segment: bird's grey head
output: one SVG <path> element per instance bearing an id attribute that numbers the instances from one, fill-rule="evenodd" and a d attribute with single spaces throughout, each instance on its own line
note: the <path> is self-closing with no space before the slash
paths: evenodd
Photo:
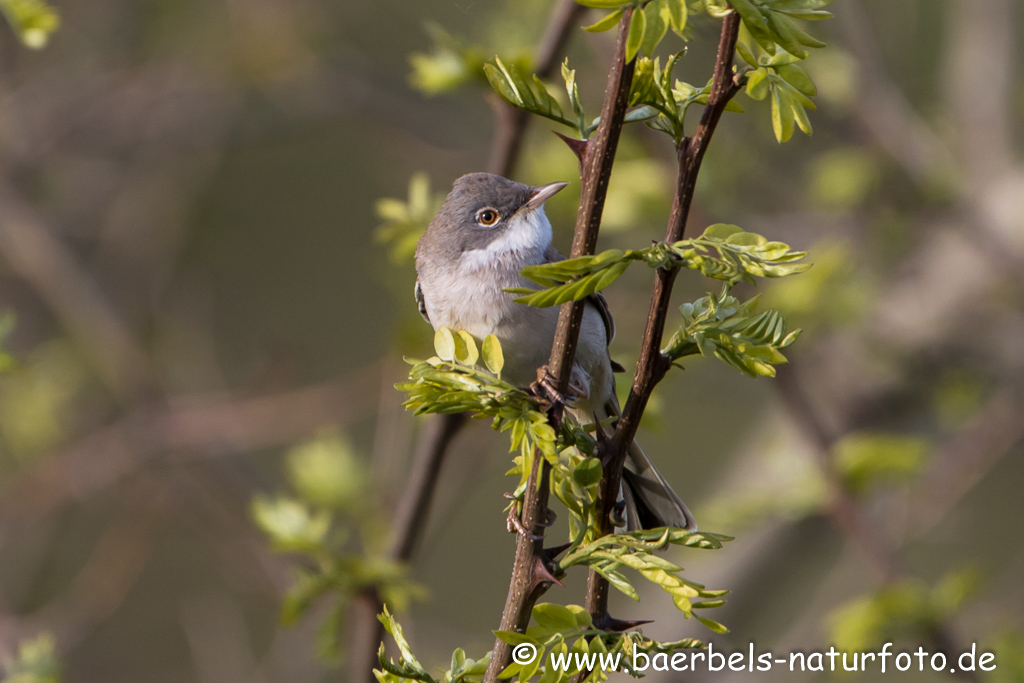
<path id="1" fill-rule="evenodd" d="M 442 207 L 430 224 L 419 245 L 418 255 L 433 259 L 441 258 L 453 261 L 466 256 L 479 260 L 501 254 L 538 250 L 542 253 L 551 242 L 551 228 L 543 210 L 544 201 L 567 185 L 562 182 L 536 187 L 523 184 L 492 174 L 474 173 L 463 176 L 456 180 Z"/>

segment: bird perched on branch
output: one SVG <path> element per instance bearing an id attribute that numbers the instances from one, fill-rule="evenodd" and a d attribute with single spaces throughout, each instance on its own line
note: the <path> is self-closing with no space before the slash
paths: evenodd
<path id="1" fill-rule="evenodd" d="M 419 242 L 416 251 L 417 280 L 415 294 L 420 313 L 434 326 L 466 331 L 480 340 L 493 333 L 501 343 L 504 356 L 503 378 L 515 385 L 527 388 L 537 377 L 537 370 L 548 362 L 558 317 L 558 307 L 542 308 L 516 303 L 507 288 L 537 287 L 520 274 L 522 267 L 565 259 L 551 244 L 553 230 L 544 210 L 544 202 L 567 185 L 563 181 L 534 188 L 493 174 L 475 173 L 460 177 Z M 616 331 L 605 297 L 597 293 L 588 296 L 569 388 L 574 400 L 568 408 L 580 424 L 617 417 L 620 412 L 614 384 L 613 368 L 620 367 L 611 360 L 608 347 Z M 623 474 L 626 525 L 629 530 L 667 526 L 696 530 L 692 514 L 635 441 L 629 451 Z"/>

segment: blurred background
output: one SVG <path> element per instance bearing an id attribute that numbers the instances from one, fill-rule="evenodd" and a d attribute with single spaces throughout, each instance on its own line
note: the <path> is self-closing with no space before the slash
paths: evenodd
<path id="1" fill-rule="evenodd" d="M 289 626 L 281 624 L 281 605 L 307 559 L 287 553 L 287 529 L 330 518 L 333 547 L 354 557 L 381 553 L 423 423 L 402 410 L 403 356 L 430 355 L 432 335 L 413 304 L 411 249 L 418 230 L 456 176 L 485 168 L 495 131 L 494 102 L 477 73 L 480 58 L 530 58 L 555 3 L 548 1 L 94 0 L 58 4 L 62 24 L 44 50 L 28 50 L 5 28 L 0 33 L 0 314 L 8 314 L 0 380 L 0 647 L 12 681 L 20 665 L 44 678 L 55 657 L 67 682 L 304 682 L 345 680 L 347 603 L 332 592 Z M 814 136 L 775 143 L 766 105 L 740 97 L 746 114 L 726 114 L 705 160 L 689 234 L 716 222 L 733 223 L 809 251 L 812 270 L 764 288 L 764 299 L 805 331 L 776 380 L 751 380 L 714 359 L 693 359 L 663 383 L 640 439 L 706 529 L 738 536 L 722 550 L 678 552 L 689 578 L 733 593 L 714 617 L 733 629 L 723 636 L 681 617 L 664 595 L 646 591 L 638 605 L 615 595 L 616 615 L 657 620 L 646 631 L 661 638 L 701 637 L 729 650 L 805 651 L 877 647 L 994 651 L 998 670 L 969 680 L 1024 681 L 1024 457 L 1024 166 L 1022 162 L 1024 11 L 1014 0 L 840 0 L 830 7 L 836 18 L 810 27 L 829 44 L 806 62 L 819 90 Z M 408 575 L 418 586 L 400 617 L 423 662 L 444 669 L 455 646 L 477 657 L 490 648 L 506 593 L 515 540 L 505 530 L 507 440 L 476 422 L 457 435 Z M 643 246 L 664 233 L 675 163 L 668 139 L 636 125 L 622 137 L 600 248 Z M 576 181 L 548 204 L 558 245 L 567 250 L 579 190 L 574 156 L 536 119 L 512 176 L 525 182 Z M 619 329 L 612 354 L 632 370 L 652 276 L 639 266 L 606 292 Z M 589 111 L 598 111 L 612 35 L 573 31 L 567 49 Z M 710 74 L 719 23 L 693 15 L 693 39 L 676 75 L 702 85 Z M 684 272 L 674 301 L 692 301 L 716 286 Z M 790 680 L 789 673 L 689 675 L 688 680 Z M 550 591 L 549 600 L 582 603 L 582 580 Z M 936 680 L 950 674 L 898 674 L 907 680 Z M 659 52 L 683 49 L 670 34 Z"/>

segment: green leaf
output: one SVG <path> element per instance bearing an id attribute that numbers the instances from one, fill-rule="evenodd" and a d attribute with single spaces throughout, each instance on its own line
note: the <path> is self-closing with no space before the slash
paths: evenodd
<path id="1" fill-rule="evenodd" d="M 729 632 L 729 629 L 717 621 L 703 617 L 697 616 L 698 621 L 714 632 L 724 634 Z"/>
<path id="2" fill-rule="evenodd" d="M 602 32 L 610 30 L 616 26 L 624 12 L 624 9 L 619 9 L 611 13 L 610 13 L 598 21 L 591 25 L 584 27 L 584 30 L 590 32 Z"/>
<path id="3" fill-rule="evenodd" d="M 769 84 L 767 71 L 763 68 L 759 68 L 749 73 L 746 88 L 746 94 L 753 99 L 759 101 L 765 99 L 769 91 Z"/>
<path id="4" fill-rule="evenodd" d="M 774 45 L 767 21 L 759 9 L 749 0 L 729 0 L 729 4 L 736 10 L 750 34 L 763 49 L 770 51 L 774 49 Z"/>
<path id="5" fill-rule="evenodd" d="M 795 32 L 795 26 L 789 18 L 783 15 L 772 12 L 768 12 L 766 17 L 771 33 L 772 38 L 787 52 L 801 59 L 807 58 L 808 54 L 801 44 Z"/>
<path id="6" fill-rule="evenodd" d="M 774 70 L 783 79 L 801 93 L 808 97 L 813 97 L 817 95 L 816 87 L 804 70 L 798 66 L 791 64 L 777 65 Z"/>
<path id="7" fill-rule="evenodd" d="M 667 5 L 669 12 L 670 20 L 670 24 L 673 31 L 680 35 L 685 29 L 688 16 L 688 8 L 685 0 L 667 0 Z"/>
<path id="8" fill-rule="evenodd" d="M 472 335 L 463 330 L 458 330 L 454 338 L 455 346 L 455 359 L 460 363 L 467 366 L 474 366 L 479 358 L 479 354 L 475 340 Z"/>
<path id="9" fill-rule="evenodd" d="M 793 104 L 787 93 L 781 87 L 772 87 L 771 114 L 773 131 L 778 143 L 787 142 L 792 136 L 794 125 L 794 119 Z"/>
<path id="10" fill-rule="evenodd" d="M 484 363 L 488 370 L 497 376 L 500 376 L 504 363 L 503 353 L 500 342 L 495 335 L 491 334 L 484 339 L 481 349 L 482 356 Z"/>
<path id="11" fill-rule="evenodd" d="M 446 361 L 455 361 L 457 348 L 453 332 L 449 328 L 441 326 L 435 333 L 434 340 L 435 352 L 440 359 Z"/>
<path id="12" fill-rule="evenodd" d="M 287 498 L 272 499 L 263 497 L 256 497 L 251 504 L 251 514 L 258 527 L 271 538 L 276 548 L 284 552 L 316 552 L 322 545 L 331 525 L 330 515 L 325 511 L 313 512 L 305 505 L 299 501 Z"/>
<path id="13" fill-rule="evenodd" d="M 484 63 L 483 68 L 488 81 L 494 90 L 508 103 L 518 107 L 522 107 L 522 100 L 509 81 L 498 67 L 488 63 Z"/>
<path id="14" fill-rule="evenodd" d="M 501 641 L 511 645 L 515 645 L 527 643 L 535 645 L 539 645 L 538 641 L 534 638 L 530 637 L 523 633 L 512 631 L 496 630 L 492 632 Z"/>
<path id="15" fill-rule="evenodd" d="M 645 28 L 640 50 L 644 55 L 653 56 L 654 52 L 668 31 L 670 18 L 668 9 L 663 0 L 654 0 L 646 5 L 643 10 L 645 17 Z"/>
<path id="16" fill-rule="evenodd" d="M 573 469 L 573 480 L 582 487 L 589 487 L 599 482 L 603 474 L 603 470 L 599 458 L 586 458 Z"/>
<path id="17" fill-rule="evenodd" d="M 628 5 L 630 2 L 623 2 L 623 0 L 576 0 L 578 4 L 590 7 L 602 9 L 619 8 L 617 7 Z"/>
<path id="18" fill-rule="evenodd" d="M 541 603 L 534 606 L 532 613 L 533 619 L 542 627 L 555 632 L 561 632 L 574 630 L 577 626 L 577 619 L 575 614 L 566 607 L 552 603 Z"/>
<path id="19" fill-rule="evenodd" d="M 636 57 L 639 50 L 643 42 L 646 26 L 646 19 L 644 11 L 634 11 L 631 20 L 627 37 L 625 58 L 627 62 L 633 61 Z"/>

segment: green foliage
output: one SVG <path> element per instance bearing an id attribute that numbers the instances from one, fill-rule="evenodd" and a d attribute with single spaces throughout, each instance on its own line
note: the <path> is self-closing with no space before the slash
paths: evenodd
<path id="1" fill-rule="evenodd" d="M 639 599 L 632 581 L 637 575 L 666 591 L 686 618 L 694 617 L 714 632 L 727 632 L 723 625 L 697 613 L 723 605 L 725 590 L 711 590 L 682 576 L 683 568 L 657 554 L 672 545 L 716 550 L 730 537 L 668 528 L 597 536 L 598 494 L 603 472 L 596 439 L 569 416 L 554 424 L 534 395 L 501 379 L 504 354 L 496 336 L 479 341 L 466 331 L 440 328 L 434 334 L 435 357 L 410 361 L 409 380 L 396 386 L 406 394 L 405 406 L 417 413 L 466 413 L 491 420 L 495 429 L 509 432 L 512 451 L 519 450 L 509 474 L 520 477 L 512 505 L 518 506 L 538 452 L 550 466 L 550 491 L 568 510 L 569 543 L 549 569 L 559 579 L 578 566 L 600 573 L 623 594 Z M 683 306 L 684 323 L 663 352 L 673 360 L 698 353 L 712 354 L 750 375 L 775 375 L 774 365 L 787 361 L 781 351 L 795 341 L 800 330 L 789 331 L 779 311 L 756 312 L 757 297 L 742 304 L 728 293 L 736 283 L 788 276 L 806 270 L 805 253 L 732 225 L 718 224 L 708 227 L 700 237 L 638 249 L 619 249 L 574 259 L 523 268 L 522 275 L 541 288 L 510 288 L 518 303 L 546 307 L 582 299 L 611 285 L 637 260 L 653 268 L 687 268 L 724 283 L 722 292 Z M 670 135 L 678 147 L 685 142 L 685 116 L 691 104 L 707 105 L 712 83 L 697 87 L 673 79 L 673 70 L 683 52 L 669 57 L 664 64 L 652 55 L 669 30 L 684 34 L 690 10 L 684 0 L 656 0 L 646 3 L 611 0 L 582 0 L 585 5 L 611 11 L 586 29 L 595 33 L 616 27 L 630 7 L 632 17 L 627 36 L 627 59 L 638 57 L 625 122 L 641 121 Z M 497 637 L 510 644 L 530 643 L 540 654 L 529 663 L 509 665 L 499 677 L 559 683 L 582 668 L 559 671 L 547 665 L 546 655 L 632 654 L 637 648 L 646 653 L 701 646 L 694 639 L 662 644 L 637 632 L 613 633 L 596 629 L 584 608 L 544 603 L 534 606 L 533 621 L 525 633 L 497 632 Z M 743 22 L 754 21 L 750 10 L 786 16 L 764 19 L 768 37 L 777 42 L 743 50 L 761 50 L 765 64 L 740 72 L 742 77 L 764 67 L 749 90 L 812 107 L 813 86 L 796 65 L 795 43 L 804 35 L 791 20 L 818 13 L 813 0 L 745 0 Z M 564 61 L 561 71 L 567 99 L 560 100 L 525 66 L 497 58 L 482 67 L 491 87 L 509 104 L 571 128 L 585 141 L 601 121 L 587 121 L 574 70 Z M 383 683 L 473 680 L 483 675 L 489 656 L 474 662 L 457 649 L 450 668 L 439 680 L 426 671 L 413 654 L 398 624 L 387 609 L 381 619 L 399 647 L 400 657 L 390 661 L 380 649 L 377 677 Z M 707 1 L 708 12 L 732 12 L 728 4 Z M 589 681 L 605 679 L 604 670 L 590 666 Z M 739 105 L 730 102 L 726 109 L 743 112 Z M 804 100 L 792 95 L 787 88 L 796 88 Z"/>
<path id="2" fill-rule="evenodd" d="M 414 655 L 401 626 L 386 607 L 382 615 L 377 615 L 385 629 L 392 637 L 398 647 L 400 656 L 397 662 L 386 657 L 385 645 L 381 643 L 378 653 L 378 660 L 382 669 L 373 671 L 379 683 L 399 683 L 403 681 L 419 681 L 423 683 L 459 683 L 463 681 L 470 683 L 480 680 L 486 672 L 490 657 L 490 652 L 478 660 L 469 659 L 460 647 L 453 652 L 450 667 L 439 680 L 431 676 Z"/>
<path id="3" fill-rule="evenodd" d="M 728 294 L 729 288 L 725 286 L 718 296 L 712 294 L 679 307 L 685 322 L 672 336 L 663 353 L 674 361 L 689 355 L 713 355 L 729 365 L 752 377 L 763 376 L 774 377 L 776 373 L 774 366 L 788 362 L 781 350 L 792 344 L 800 334 L 799 329 L 788 332 L 785 320 L 780 312 L 773 310 L 755 314 L 758 296 L 742 303 Z"/>
<path id="4" fill-rule="evenodd" d="M 631 5 L 638 7 L 632 17 L 629 30 L 626 55 L 627 61 L 634 59 L 638 52 L 648 56 L 652 55 L 670 28 L 682 38 L 687 23 L 688 9 L 685 0 L 653 0 L 643 5 L 636 3 L 623 3 L 618 0 L 577 0 L 581 4 L 595 8 L 616 9 L 585 29 L 591 32 L 604 32 L 617 26 L 623 15 L 625 8 Z"/>
<path id="5" fill-rule="evenodd" d="M 926 440 L 916 437 L 888 434 L 855 433 L 844 436 L 835 447 L 834 462 L 848 489 L 854 493 L 863 494 L 879 483 L 906 481 L 922 470 L 931 446 Z"/>
<path id="6" fill-rule="evenodd" d="M 251 511 L 253 518 L 257 525 L 271 540 L 275 549 L 280 552 L 302 552 L 312 554 L 318 553 L 323 547 L 331 524 L 330 514 L 327 510 L 314 511 L 298 500 L 282 497 L 277 498 L 257 497 L 252 502 Z"/>
<path id="7" fill-rule="evenodd" d="M 409 77 L 410 83 L 416 89 L 428 95 L 435 95 L 452 91 L 474 79 L 482 81 L 482 69 L 485 59 L 483 53 L 478 47 L 465 45 L 434 22 L 426 26 L 434 46 L 429 53 L 412 53 L 409 58 L 412 71 Z"/>
<path id="8" fill-rule="evenodd" d="M 58 13 L 43 0 L 0 0 L 0 10 L 23 45 L 32 49 L 40 49 L 46 46 L 52 34 L 58 29 L 60 22 Z"/>
<path id="9" fill-rule="evenodd" d="M 3 661 L 4 676 L 1 683 L 59 683 L 61 676 L 61 667 L 57 657 L 55 643 L 51 636 L 44 634 L 33 639 L 19 643 L 17 655 L 9 659 L 5 657 Z"/>
<path id="10" fill-rule="evenodd" d="M 499 57 L 495 57 L 495 64 L 486 63 L 483 67 L 486 77 L 499 96 L 511 105 L 570 127 L 576 127 L 576 123 L 565 117 L 557 100 L 550 94 L 542 81 L 535 74 L 530 78 L 525 77 L 521 67 L 513 63 L 506 65 Z"/>
<path id="11" fill-rule="evenodd" d="M 844 651 L 865 651 L 889 640 L 903 637 L 913 640 L 930 635 L 937 625 L 958 612 L 966 600 L 976 592 L 980 581 L 977 572 L 971 568 L 947 573 L 933 588 L 918 579 L 906 579 L 886 586 L 870 595 L 853 599 L 833 611 L 829 618 L 832 641 L 837 648 Z"/>
<path id="12" fill-rule="evenodd" d="M 693 616 L 691 609 L 717 607 L 725 603 L 720 599 L 727 591 L 706 589 L 703 585 L 679 577 L 681 567 L 653 553 L 673 545 L 705 549 L 721 549 L 722 543 L 733 539 L 725 535 L 703 532 L 687 532 L 681 529 L 663 528 L 657 529 L 607 535 L 569 549 L 558 565 L 559 576 L 572 566 L 585 566 L 597 572 L 607 579 L 611 585 L 632 599 L 639 600 L 637 592 L 620 570 L 624 568 L 632 569 L 670 594 L 676 607 L 688 618 Z M 698 617 L 699 621 L 717 632 L 724 627 L 706 618 Z M 706 599 L 710 601 L 694 603 L 693 598 Z"/>
<path id="13" fill-rule="evenodd" d="M 639 629 L 624 632 L 603 630 L 594 627 L 589 613 L 582 606 L 541 603 L 533 606 L 532 622 L 524 633 L 509 631 L 494 631 L 497 638 L 511 645 L 531 644 L 536 648 L 536 657 L 522 664 L 513 662 L 499 673 L 499 679 L 517 678 L 522 683 L 537 676 L 541 683 L 564 683 L 587 667 L 592 670 L 585 680 L 590 683 L 607 680 L 609 672 L 599 664 L 602 660 L 617 663 L 617 668 L 638 677 L 643 674 L 630 670 L 634 651 L 649 655 L 660 652 L 672 652 L 703 647 L 699 640 L 688 638 L 671 642 L 660 642 L 647 637 Z M 378 660 L 382 668 L 374 672 L 379 683 L 403 683 L 410 680 L 425 683 L 457 683 L 463 681 L 474 683 L 482 678 L 490 661 L 491 652 L 478 660 L 468 659 L 462 649 L 454 650 L 450 668 L 438 678 L 430 675 L 415 656 L 397 620 L 386 610 L 379 618 L 399 649 L 399 660 L 388 659 L 383 643 L 378 652 Z M 562 662 L 563 666 L 550 666 L 552 656 Z"/>
<path id="14" fill-rule="evenodd" d="M 424 173 L 415 173 L 410 180 L 408 197 L 406 201 L 394 198 L 382 198 L 376 202 L 376 215 L 381 222 L 376 231 L 377 241 L 389 245 L 389 255 L 394 263 L 406 263 L 415 252 L 416 245 L 430 221 L 442 205 L 444 196 L 431 193 L 429 176 Z"/>
<path id="15" fill-rule="evenodd" d="M 824 44 L 806 32 L 796 20 L 816 20 L 828 18 L 832 14 L 821 9 L 832 0 L 737 0 L 730 3 L 742 20 L 743 31 L 737 46 L 737 53 L 748 66 L 742 72 L 746 79 L 746 94 L 752 99 L 760 101 L 770 97 L 773 132 L 779 142 L 789 141 L 796 126 L 808 136 L 813 131 L 806 111 L 817 109 L 812 99 L 818 92 L 806 72 L 795 64 L 809 56 L 807 48 L 821 48 Z"/>
<path id="16" fill-rule="evenodd" d="M 654 268 L 681 267 L 697 270 L 707 277 L 726 281 L 730 286 L 740 281 L 754 282 L 754 277 L 782 277 L 807 270 L 809 264 L 794 263 L 806 256 L 805 252 L 793 251 L 783 242 L 769 241 L 759 234 L 746 232 L 734 225 L 717 224 L 709 226 L 699 238 L 682 240 L 671 245 L 658 243 L 642 250 L 609 250 L 596 255 L 527 267 L 522 270 L 522 275 L 546 289 L 510 288 L 505 291 L 522 295 L 517 302 L 540 307 L 547 307 L 581 299 L 605 288 L 621 276 L 633 261 L 643 261 Z"/>
<path id="17" fill-rule="evenodd" d="M 710 96 L 712 81 L 700 88 L 672 78 L 674 68 L 684 53 L 680 52 L 669 57 L 662 69 L 659 58 L 642 58 L 638 60 L 630 93 L 630 106 L 638 107 L 632 111 L 630 120 L 643 120 L 649 127 L 669 134 L 678 146 L 685 138 L 685 117 L 690 106 L 694 104 L 706 105 Z M 725 110 L 743 113 L 743 107 L 731 100 L 726 105 Z"/>
<path id="18" fill-rule="evenodd" d="M 368 498 L 368 477 L 346 442 L 342 438 L 326 436 L 294 448 L 288 455 L 289 477 L 302 498 L 257 496 L 252 502 L 251 513 L 256 525 L 267 535 L 275 551 L 301 556 L 305 561 L 296 569 L 297 575 L 282 604 L 281 621 L 287 625 L 293 624 L 317 601 L 327 602 L 329 612 L 319 628 L 318 648 L 324 660 L 335 661 L 339 658 L 344 612 L 351 598 L 372 589 L 384 602 L 396 609 L 405 609 L 410 600 L 423 597 L 423 590 L 409 579 L 406 565 L 386 558 L 380 546 L 382 520 L 372 513 L 372 502 Z"/>
<path id="19" fill-rule="evenodd" d="M 441 413 L 469 413 L 475 417 L 492 420 L 492 428 L 511 433 L 511 450 L 519 449 L 524 463 L 523 480 L 528 476 L 534 452 L 539 451 L 551 462 L 557 462 L 556 434 L 545 413 L 541 412 L 535 399 L 525 391 L 500 379 L 499 374 L 504 361 L 500 343 L 493 335 L 484 340 L 483 361 L 487 370 L 477 367 L 476 362 L 481 356 L 476 340 L 464 331 L 452 331 L 442 327 L 435 334 L 435 357 L 425 360 L 407 360 L 412 366 L 408 381 L 395 386 L 408 395 L 404 405 L 418 414 Z"/>

